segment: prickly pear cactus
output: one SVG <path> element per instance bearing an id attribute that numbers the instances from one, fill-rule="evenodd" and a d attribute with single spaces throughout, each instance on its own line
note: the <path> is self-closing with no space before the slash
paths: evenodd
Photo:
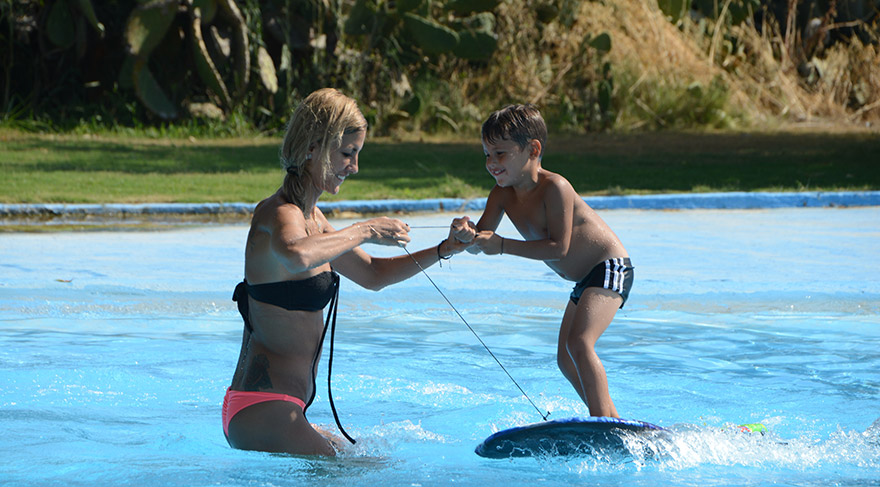
<path id="1" fill-rule="evenodd" d="M 148 57 L 165 36 L 177 13 L 178 1 L 174 0 L 154 0 L 139 5 L 132 11 L 127 23 L 125 33 L 129 53 L 136 57 Z"/>
<path id="2" fill-rule="evenodd" d="M 403 16 L 404 27 L 409 34 L 413 36 L 418 46 L 425 52 L 438 54 L 452 51 L 458 43 L 459 39 L 459 34 L 447 27 L 438 23 L 411 13 L 405 13 Z"/>

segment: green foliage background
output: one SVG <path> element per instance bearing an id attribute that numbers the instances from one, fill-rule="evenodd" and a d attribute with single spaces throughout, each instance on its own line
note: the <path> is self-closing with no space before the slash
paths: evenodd
<path id="1" fill-rule="evenodd" d="M 508 103 L 532 101 L 538 104 L 554 131 L 577 132 L 629 128 L 721 128 L 754 124 L 753 115 L 734 94 L 744 93 L 783 118 L 792 114 L 790 98 L 823 97 L 842 108 L 837 111 L 807 106 L 795 118 L 836 113 L 851 123 L 880 118 L 880 57 L 877 53 L 879 0 L 595 0 L 102 0 L 0 0 L 0 124 L 28 130 L 47 131 L 134 130 L 219 136 L 281 130 L 293 106 L 308 93 L 325 85 L 339 88 L 359 101 L 376 135 L 455 133 L 472 133 L 487 113 Z M 628 34 L 615 27 L 613 16 L 627 16 L 639 9 L 652 11 L 649 22 L 635 28 L 660 30 L 672 26 L 711 65 L 712 81 L 694 82 L 665 73 L 647 75 L 649 66 L 627 62 L 632 52 L 612 54 Z M 834 46 L 856 47 L 842 59 L 844 75 L 832 73 Z M 778 90 L 765 75 L 779 66 L 792 81 Z M 679 57 L 680 45 L 640 46 L 641 50 Z M 747 77 L 753 84 L 768 83 L 772 88 L 743 89 L 736 84 Z M 756 75 L 743 67 L 764 64 L 763 57 L 776 62 Z M 788 96 L 784 89 L 804 92 Z"/>

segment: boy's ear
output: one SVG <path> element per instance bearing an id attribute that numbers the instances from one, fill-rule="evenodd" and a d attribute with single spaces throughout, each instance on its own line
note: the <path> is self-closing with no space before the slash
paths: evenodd
<path id="1" fill-rule="evenodd" d="M 530 157 L 536 158 L 540 158 L 542 150 L 542 146 L 541 142 L 537 139 L 531 139 L 529 143 Z"/>

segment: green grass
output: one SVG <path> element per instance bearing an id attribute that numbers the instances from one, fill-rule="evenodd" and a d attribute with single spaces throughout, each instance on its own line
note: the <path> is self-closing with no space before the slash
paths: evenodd
<path id="1" fill-rule="evenodd" d="M 880 135 L 873 133 L 822 134 L 818 133 L 729 134 L 642 133 L 550 138 L 543 166 L 566 176 L 583 195 L 727 191 L 880 190 Z M 278 162 L 278 138 L 193 140 L 188 138 L 158 139 L 117 136 L 42 135 L 3 130 L 0 135 L 0 203 L 257 202 L 275 190 L 283 177 Z M 337 196 L 324 195 L 324 201 L 395 198 L 484 197 L 495 183 L 485 170 L 481 146 L 475 137 L 473 141 L 413 142 L 368 139 L 360 160 L 360 173 L 347 180 Z"/>

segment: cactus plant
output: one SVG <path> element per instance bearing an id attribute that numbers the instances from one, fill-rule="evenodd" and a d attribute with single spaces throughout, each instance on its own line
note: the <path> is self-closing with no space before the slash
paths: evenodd
<path id="1" fill-rule="evenodd" d="M 177 0 L 153 0 L 136 7 L 130 15 L 126 24 L 125 37 L 127 43 L 130 60 L 123 65 L 122 73 L 127 75 L 127 69 L 130 65 L 132 85 L 136 95 L 147 108 L 160 117 L 166 119 L 176 118 L 177 111 L 148 68 L 148 61 L 151 53 L 160 43 L 173 22 L 177 12 Z"/>
<path id="2" fill-rule="evenodd" d="M 603 54 L 609 52 L 611 49 L 611 36 L 607 33 L 603 33 L 589 40 L 588 44 Z"/>
<path id="3" fill-rule="evenodd" d="M 401 13 L 407 12 L 411 12 L 421 7 L 425 0 L 397 0 L 396 5 L 397 11 Z"/>
<path id="4" fill-rule="evenodd" d="M 232 103 L 229 92 L 208 51 L 203 36 L 200 9 L 196 8 L 190 11 L 191 21 L 190 38 L 193 57 L 200 78 L 219 100 L 221 105 L 228 106 Z"/>
<path id="5" fill-rule="evenodd" d="M 452 0 L 446 3 L 445 8 L 454 12 L 459 15 L 467 15 L 478 12 L 485 12 L 494 10 L 501 2 L 501 0 Z"/>
<path id="6" fill-rule="evenodd" d="M 683 17 L 690 7 L 690 0 L 658 0 L 658 6 L 661 10 L 673 24 L 677 24 Z"/>
<path id="7" fill-rule="evenodd" d="M 201 14 L 201 19 L 204 24 L 210 24 L 214 19 L 218 10 L 218 5 L 216 0 L 192 0 L 192 10 L 198 9 Z"/>
<path id="8" fill-rule="evenodd" d="M 346 20 L 344 26 L 344 33 L 348 35 L 364 35 L 369 33 L 374 19 L 378 11 L 378 7 L 373 1 L 363 0 L 357 0 L 352 7 Z"/>
<path id="9" fill-rule="evenodd" d="M 98 20 L 91 2 L 91 0 L 74 0 L 74 4 L 76 8 L 85 18 L 92 27 L 102 36 L 104 35 L 105 29 L 104 25 L 100 22 Z"/>
<path id="10" fill-rule="evenodd" d="M 67 49 L 73 46 L 75 39 L 75 25 L 71 20 L 71 15 L 69 6 L 67 0 L 59 0 L 53 4 L 49 13 L 46 26 L 47 28 L 47 34 L 51 42 L 62 49 Z"/>
<path id="11" fill-rule="evenodd" d="M 460 16 L 446 18 L 444 24 L 430 16 L 429 2 L 425 0 L 409 0 L 396 2 L 396 8 L 390 9 L 388 4 L 371 0 L 356 0 L 352 6 L 343 28 L 345 34 L 351 36 L 370 36 L 370 48 L 384 43 L 375 36 L 384 37 L 393 46 L 400 44 L 397 38 L 400 33 L 409 38 L 420 51 L 427 54 L 452 54 L 466 60 L 487 60 L 497 48 L 497 38 L 494 33 L 495 19 L 491 12 L 501 0 L 452 0 L 442 7 Z M 416 62 L 420 59 L 413 56 L 412 61 Z"/>
<path id="12" fill-rule="evenodd" d="M 85 34 L 83 20 L 93 27 L 102 37 L 105 29 L 102 23 L 98 21 L 90 0 L 58 0 L 51 5 L 46 21 L 46 33 L 51 43 L 62 49 L 69 49 L 76 43 L 79 52 L 85 51 Z"/>
<path id="13" fill-rule="evenodd" d="M 273 94 L 277 93 L 278 89 L 278 79 L 275 67 L 272 59 L 267 50 L 263 46 L 259 46 L 257 54 L 257 62 L 258 70 L 263 87 L 270 93 Z"/>
<path id="14" fill-rule="evenodd" d="M 154 77 L 151 71 L 146 68 L 146 59 L 139 59 L 134 62 L 134 86 L 138 97 L 146 107 L 159 116 L 164 119 L 172 119 L 177 117 L 178 113 L 176 107 L 168 98 Z"/>
<path id="15" fill-rule="evenodd" d="M 245 97 L 250 71 L 250 57 L 246 26 L 243 16 L 233 0 L 170 0 L 150 0 L 137 6 L 130 14 L 126 25 L 125 34 L 129 54 L 133 59 L 124 63 L 121 78 L 130 77 L 136 94 L 146 107 L 162 118 L 176 117 L 178 110 L 169 109 L 169 104 L 173 104 L 149 69 L 149 60 L 157 47 L 172 35 L 180 32 L 180 26 L 172 31 L 171 27 L 182 12 L 188 15 L 185 32 L 192 56 L 193 68 L 219 105 L 229 110 Z M 231 66 L 231 84 L 227 85 L 220 67 L 206 44 L 205 32 L 212 33 L 213 23 L 221 22 L 230 32 L 229 55 Z"/>
<path id="16" fill-rule="evenodd" d="M 250 56 L 247 37 L 247 28 L 243 16 L 233 0 L 216 0 L 218 5 L 218 16 L 222 17 L 230 27 L 232 35 L 231 40 L 232 55 L 233 61 L 234 97 L 236 101 L 240 101 L 245 96 L 250 74 Z"/>
<path id="17" fill-rule="evenodd" d="M 546 2 L 540 4 L 535 8 L 538 21 L 544 24 L 548 24 L 558 17 L 560 11 L 557 5 L 551 2 Z"/>
<path id="18" fill-rule="evenodd" d="M 368 58 L 383 59 L 381 73 L 391 84 L 423 66 L 425 57 L 437 58 L 438 62 L 461 60 L 480 62 L 488 60 L 497 51 L 498 39 L 495 33 L 496 21 L 492 10 L 499 5 L 501 0 L 405 0 L 393 2 L 381 0 L 356 0 L 351 4 L 343 29 L 344 34 L 355 39 L 347 39 L 350 47 L 361 41 L 360 50 Z M 375 110 L 376 126 L 380 131 L 387 130 L 404 121 L 429 126 L 433 124 L 457 130 L 457 126 L 448 115 L 434 109 L 424 92 L 414 92 L 407 86 L 403 93 L 388 93 L 386 105 Z M 374 99 L 376 88 L 372 85 L 365 89 L 364 97 Z M 376 78 L 374 71 L 365 76 Z"/>
<path id="19" fill-rule="evenodd" d="M 473 31 L 465 30 L 458 33 L 458 42 L 452 52 L 458 57 L 463 59 L 477 61 L 486 60 L 490 58 L 497 48 L 498 41 L 496 36 L 491 33 L 483 31 Z"/>
<path id="20" fill-rule="evenodd" d="M 128 52 L 135 57 L 148 57 L 164 37 L 172 23 L 177 12 L 177 0 L 152 0 L 135 8 L 129 16 L 125 32 L 125 37 L 128 47 Z"/>
<path id="21" fill-rule="evenodd" d="M 404 26 L 407 32 L 412 35 L 418 45 L 424 52 L 433 53 L 443 53 L 452 51 L 458 43 L 459 39 L 459 34 L 447 27 L 426 18 L 408 12 L 403 14 L 403 18 Z"/>

